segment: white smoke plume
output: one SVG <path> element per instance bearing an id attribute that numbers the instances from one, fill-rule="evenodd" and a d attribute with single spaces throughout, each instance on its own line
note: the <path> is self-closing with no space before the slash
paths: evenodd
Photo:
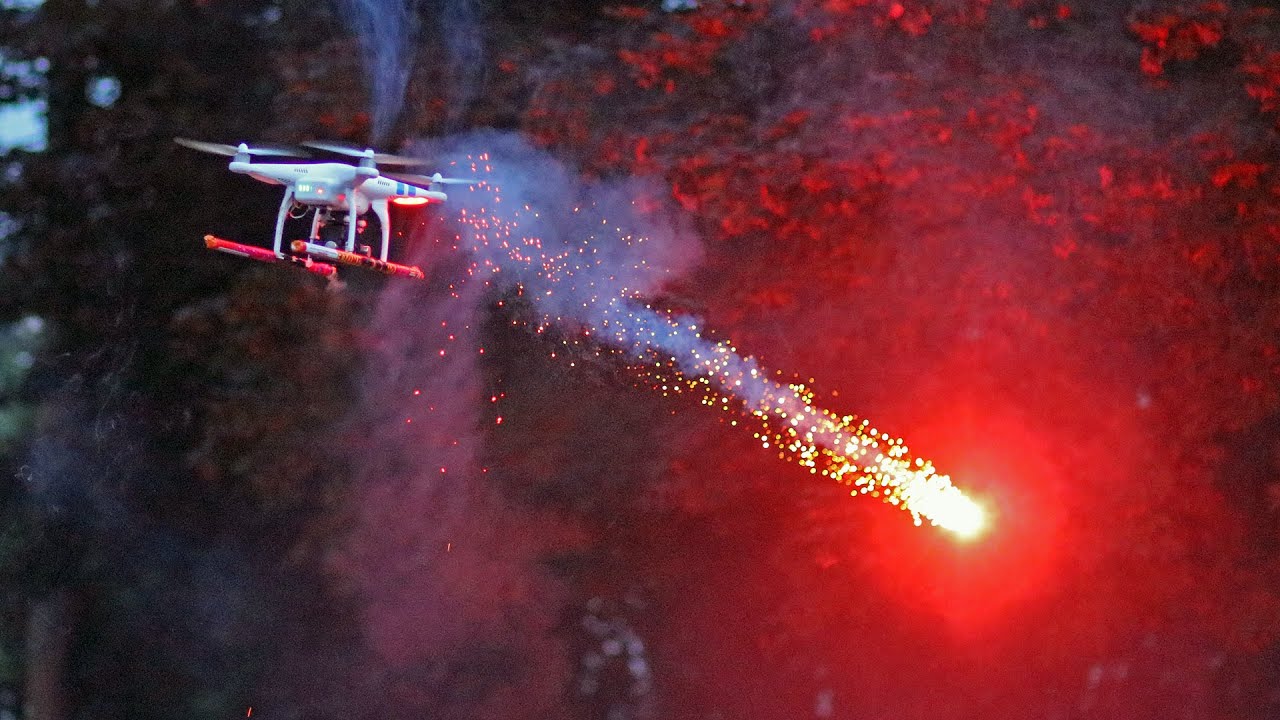
<path id="1" fill-rule="evenodd" d="M 360 44 L 368 77 L 372 116 L 371 141 L 378 144 L 384 140 L 402 109 L 411 69 L 411 49 L 418 31 L 417 0 L 334 0 L 339 15 L 357 37 Z"/>

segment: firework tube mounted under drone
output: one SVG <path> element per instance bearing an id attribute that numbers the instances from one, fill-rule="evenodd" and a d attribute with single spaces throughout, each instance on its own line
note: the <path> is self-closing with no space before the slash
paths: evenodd
<path id="1" fill-rule="evenodd" d="M 333 277 L 338 269 L 333 265 L 321 262 L 317 262 L 308 257 L 298 257 L 286 255 L 278 255 L 273 251 L 268 249 L 234 242 L 218 238 L 212 235 L 205 235 L 205 243 L 208 248 L 234 255 L 269 263 L 283 262 L 297 266 L 314 274 L 324 277 Z"/>
<path id="2" fill-rule="evenodd" d="M 291 249 L 296 253 L 302 253 L 319 257 L 329 261 L 352 266 L 365 268 L 388 275 L 404 277 L 420 280 L 424 279 L 425 275 L 421 269 L 415 266 L 404 265 L 367 256 L 300 240 L 291 242 Z"/>

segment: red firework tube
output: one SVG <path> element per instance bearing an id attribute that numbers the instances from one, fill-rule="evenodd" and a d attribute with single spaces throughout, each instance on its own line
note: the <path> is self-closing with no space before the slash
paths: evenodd
<path id="1" fill-rule="evenodd" d="M 309 258 L 302 258 L 290 256 L 278 256 L 271 250 L 255 246 L 247 245 L 217 238 L 211 235 L 205 235 L 205 241 L 207 248 L 268 263 L 286 262 L 312 273 L 326 278 L 334 276 L 338 270 L 335 266 L 325 263 L 317 262 Z"/>
<path id="2" fill-rule="evenodd" d="M 217 238 L 211 235 L 205 235 L 205 241 L 207 248 L 264 262 L 277 262 L 281 259 L 271 250 L 255 246 L 247 245 Z"/>
<path id="3" fill-rule="evenodd" d="M 388 275 L 404 277 L 419 280 L 424 279 L 425 275 L 420 268 L 386 261 L 358 254 L 298 240 L 291 243 L 291 247 L 294 252 L 317 256 L 330 261 L 352 266 L 365 268 Z"/>

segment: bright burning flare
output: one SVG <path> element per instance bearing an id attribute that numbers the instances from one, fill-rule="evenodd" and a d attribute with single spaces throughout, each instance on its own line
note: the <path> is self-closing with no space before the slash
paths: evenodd
<path id="1" fill-rule="evenodd" d="M 637 251 L 646 238 L 624 234 L 622 229 L 577 208 L 554 229 L 557 237 L 545 238 L 521 228 L 522 222 L 537 227 L 540 212 L 528 206 L 516 211 L 504 207 L 497 187 L 483 180 L 470 191 L 481 195 L 483 203 L 461 211 L 458 248 L 470 251 L 473 262 L 468 275 L 492 278 L 520 288 L 541 314 L 537 333 L 552 325 L 582 330 L 572 344 L 600 352 L 602 347 L 612 348 L 638 369 L 653 388 L 666 394 L 692 392 L 703 404 L 736 416 L 730 424 L 754 433 L 762 448 L 802 467 L 851 487 L 851 495 L 870 495 L 908 512 L 918 526 L 925 520 L 965 538 L 976 537 L 985 527 L 984 511 L 927 460 L 912 457 L 901 438 L 895 438 L 853 415 L 838 415 L 814 404 L 814 394 L 803 385 L 781 383 L 726 342 L 705 339 L 695 320 L 652 309 L 633 288 L 660 273 Z M 470 172 L 478 178 L 492 171 L 487 154 L 472 159 Z"/>
<path id="2" fill-rule="evenodd" d="M 952 532 L 962 539 L 975 539 L 986 529 L 986 517 L 983 508 L 970 498 L 959 494 L 935 500 L 937 506 L 930 510 L 935 524 Z"/>
<path id="3" fill-rule="evenodd" d="M 740 356 L 730 344 L 703 340 L 695 324 L 684 325 L 669 317 L 623 302 L 611 303 L 602 328 L 615 328 L 611 339 L 614 345 L 630 349 L 638 358 L 664 356 L 668 359 L 645 367 L 652 383 L 666 392 L 699 392 L 703 404 L 727 412 L 747 412 L 760 423 L 754 436 L 765 450 L 774 450 L 780 459 L 791 461 L 815 473 L 853 487 L 851 495 L 868 494 L 909 512 L 917 526 L 925 519 L 964 538 L 976 537 L 986 524 L 982 508 L 951 483 L 948 475 L 938 474 L 930 461 L 912 457 L 904 442 L 851 415 L 841 416 L 814 404 L 814 394 L 802 384 L 785 385 L 767 377 L 752 358 Z M 624 320 L 613 319 L 620 312 Z"/>

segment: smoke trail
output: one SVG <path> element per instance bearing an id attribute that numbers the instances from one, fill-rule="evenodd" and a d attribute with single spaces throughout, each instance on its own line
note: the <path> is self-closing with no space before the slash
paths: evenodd
<path id="1" fill-rule="evenodd" d="M 491 275 L 500 269 L 503 274 L 492 278 L 500 285 L 519 285 L 538 297 L 539 308 L 559 317 L 590 319 L 591 305 L 622 290 L 649 296 L 693 266 L 701 259 L 701 246 L 683 218 L 665 203 L 666 190 L 636 177 L 589 185 L 545 152 L 533 147 L 516 134 L 482 130 L 422 144 L 415 152 L 423 157 L 435 158 L 451 173 L 465 176 L 476 172 L 487 187 L 455 190 L 450 194 L 449 208 L 458 208 L 464 217 L 492 216 L 488 230 L 466 221 L 473 260 Z"/>
<path id="2" fill-rule="evenodd" d="M 417 0 L 335 0 L 337 8 L 344 21 L 358 38 L 370 84 L 370 98 L 372 114 L 371 141 L 377 143 L 383 141 L 402 108 L 410 72 L 411 58 L 409 52 L 418 29 Z"/>
<path id="3" fill-rule="evenodd" d="M 697 246 L 660 201 L 639 202 L 635 199 L 659 196 L 637 180 L 585 186 L 550 158 L 513 137 L 489 134 L 465 140 L 461 146 L 486 148 L 461 157 L 453 151 L 436 152 L 465 173 L 474 173 L 485 181 L 477 188 L 454 195 L 461 207 L 460 247 L 473 255 L 472 274 L 498 286 L 518 286 L 537 308 L 543 323 L 570 328 L 622 352 L 630 363 L 642 366 L 665 391 L 697 391 L 705 404 L 754 416 L 763 426 L 755 435 L 764 446 L 816 473 L 855 486 L 854 493 L 871 494 L 908 511 L 918 525 L 924 519 L 967 536 L 981 529 L 983 512 L 927 461 L 910 457 L 906 445 L 853 416 L 840 416 L 813 404 L 813 395 L 802 385 L 785 385 L 774 380 L 751 358 L 741 356 L 731 344 L 704 339 L 697 320 L 656 311 L 644 301 L 698 257 Z"/>
<path id="4" fill-rule="evenodd" d="M 413 59 L 413 49 L 419 34 L 418 0 L 335 0 L 337 10 L 359 42 L 369 83 L 372 120 L 371 141 L 377 144 L 385 140 L 403 107 Z M 443 57 L 447 128 L 457 128 L 478 91 L 483 64 L 484 40 L 477 0 L 440 0 L 438 16 L 439 43 L 445 50 Z"/>
<path id="5" fill-rule="evenodd" d="M 484 51 L 483 33 L 481 29 L 476 0 L 445 0 L 439 16 L 440 30 L 447 57 L 445 77 L 448 90 L 447 96 L 446 127 L 450 130 L 457 129 L 468 108 L 478 92 Z"/>
<path id="6" fill-rule="evenodd" d="M 482 380 L 478 361 L 483 285 L 462 283 L 453 293 L 442 283 L 396 283 L 380 293 L 368 329 L 379 341 L 364 356 L 372 371 L 363 378 L 360 400 L 351 408 L 349 434 L 362 440 L 350 446 L 351 515 L 346 535 L 327 565 L 360 602 L 363 639 L 368 655 L 352 679 L 376 688 L 386 717 L 456 717 L 514 694 L 524 701 L 520 708 L 489 708 L 478 714 L 520 719 L 546 717 L 557 702 L 567 661 L 551 633 L 564 590 L 537 562 L 562 530 L 557 522 L 528 509 L 512 510 L 485 474 L 478 457 Z M 461 258 L 441 250 L 440 257 L 416 258 L 443 275 L 460 273 Z M 547 672 L 520 672 L 521 668 L 535 664 Z M 473 670 L 483 662 L 486 673 Z"/>

